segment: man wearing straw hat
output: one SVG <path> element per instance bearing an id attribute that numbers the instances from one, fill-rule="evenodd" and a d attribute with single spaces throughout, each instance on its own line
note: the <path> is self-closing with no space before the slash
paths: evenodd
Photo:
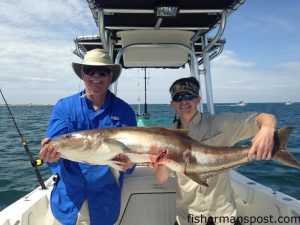
<path id="1" fill-rule="evenodd" d="M 86 53 L 84 60 L 80 63 L 72 62 L 73 69 L 77 76 L 85 82 L 85 89 L 79 93 L 59 100 L 54 107 L 50 120 L 46 137 L 42 142 L 42 147 L 39 154 L 41 159 L 47 162 L 53 174 L 57 174 L 58 178 L 52 191 L 51 198 L 51 209 L 52 213 L 56 219 L 51 224 L 63 224 L 68 225 L 81 224 L 85 222 L 84 224 L 114 224 L 118 217 L 120 209 L 121 193 L 124 173 L 120 172 L 119 178 L 114 176 L 109 166 L 90 165 L 83 163 L 79 163 L 60 158 L 60 155 L 55 148 L 49 146 L 48 142 L 52 139 L 64 134 L 82 130 L 110 127 L 136 126 L 135 114 L 129 105 L 108 90 L 109 86 L 118 79 L 121 71 L 121 65 L 112 63 L 110 56 L 103 49 L 94 49 Z M 123 162 L 123 169 L 129 173 L 132 172 L 133 165 L 126 156 L 120 155 L 114 159 Z"/>

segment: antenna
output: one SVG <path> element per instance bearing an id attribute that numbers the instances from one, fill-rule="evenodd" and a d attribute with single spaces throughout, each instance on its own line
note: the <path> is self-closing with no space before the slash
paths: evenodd
<path id="1" fill-rule="evenodd" d="M 146 79 L 147 81 L 146 66 L 144 69 L 145 73 L 144 74 L 144 80 L 145 94 L 145 98 L 144 109 L 143 118 L 148 119 L 150 118 L 150 113 L 148 113 L 147 106 L 147 84 Z"/>

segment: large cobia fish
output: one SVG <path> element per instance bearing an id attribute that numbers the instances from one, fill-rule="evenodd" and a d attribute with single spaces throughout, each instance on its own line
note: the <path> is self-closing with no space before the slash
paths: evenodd
<path id="1" fill-rule="evenodd" d="M 76 132 L 60 136 L 59 138 L 50 142 L 50 144 L 54 145 L 64 158 L 74 161 L 87 163 L 97 165 L 108 165 L 116 169 L 121 170 L 120 162 L 112 160 L 119 154 L 126 154 L 132 162 L 137 163 L 157 162 L 166 166 L 171 170 L 184 174 L 200 184 L 207 186 L 206 179 L 215 174 L 238 166 L 248 162 L 247 156 L 251 146 L 241 147 L 216 147 L 203 144 L 193 139 L 187 135 L 187 131 L 175 129 L 168 129 L 160 127 L 124 127 L 122 128 L 112 128 L 98 129 Z M 274 139 L 274 147 L 272 153 L 272 158 L 287 165 L 300 169 L 300 164 L 291 154 L 286 151 L 287 140 L 289 135 L 293 129 L 292 127 L 286 127 L 275 132 Z"/>

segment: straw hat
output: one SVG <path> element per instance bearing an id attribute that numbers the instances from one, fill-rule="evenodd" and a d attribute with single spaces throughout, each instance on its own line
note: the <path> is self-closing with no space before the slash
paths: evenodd
<path id="1" fill-rule="evenodd" d="M 82 79 L 82 73 L 81 69 L 82 65 L 87 65 L 101 67 L 101 66 L 110 67 L 112 70 L 113 75 L 112 76 L 111 83 L 115 82 L 118 78 L 120 76 L 121 70 L 122 68 L 120 64 L 113 64 L 111 59 L 107 52 L 105 50 L 101 49 L 94 49 L 89 51 L 88 51 L 84 57 L 83 61 L 79 63 L 73 62 L 72 61 L 72 66 L 74 71 L 79 78 Z"/>

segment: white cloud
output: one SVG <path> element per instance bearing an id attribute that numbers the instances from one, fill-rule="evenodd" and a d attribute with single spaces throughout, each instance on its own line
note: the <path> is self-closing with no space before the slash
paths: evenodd
<path id="1" fill-rule="evenodd" d="M 78 57 L 71 53 L 74 46 L 73 39 L 78 35 L 97 34 L 98 31 L 91 13 L 86 2 L 79 0 L 57 0 L 53 1 L 45 0 L 38 1 L 32 0 L 17 1 L 13 0 L 5 0 L 0 2 L 0 49 L 0 86 L 10 103 L 22 103 L 53 104 L 60 98 L 78 91 L 83 85 L 71 69 L 71 61 L 81 61 Z M 268 59 L 270 67 L 264 68 L 253 56 L 250 60 L 245 54 L 242 59 L 234 45 L 230 45 L 230 48 L 225 48 L 224 52 L 212 62 L 211 67 L 214 96 L 216 102 L 236 102 L 240 100 L 251 101 L 285 101 L 290 99 L 294 101 L 300 101 L 300 80 L 299 76 L 300 64 L 298 55 L 294 53 L 294 59 L 284 58 L 285 54 L 274 54 L 273 49 L 256 49 L 258 55 L 262 50 Z M 148 89 L 148 103 L 169 103 L 170 98 L 168 90 L 173 81 L 183 76 L 189 76 L 187 69 L 178 71 L 174 70 L 153 69 L 149 71 L 150 77 Z M 269 39 L 273 35 L 273 40 L 278 36 L 270 32 L 279 27 L 286 32 L 292 32 L 299 31 L 295 25 L 290 24 L 288 19 L 281 17 L 264 17 L 260 14 L 242 26 L 243 32 L 251 34 L 255 31 L 261 35 L 266 34 Z M 136 103 L 139 96 L 144 97 L 143 70 L 123 70 L 119 83 L 118 92 L 122 98 L 130 103 Z M 291 43 L 277 44 L 275 50 L 283 52 L 288 49 L 288 44 L 297 46 L 298 42 L 297 35 L 288 39 Z M 264 23 L 269 25 L 266 33 L 259 25 Z M 294 49 L 290 48 L 288 52 L 298 52 Z M 237 23 L 241 22 L 238 18 L 233 20 Z M 271 41 L 265 45 L 274 45 Z M 236 24 L 227 25 L 234 28 Z M 140 81 L 140 91 L 137 85 Z M 278 60 L 273 62 L 274 57 Z M 293 40 L 297 40 L 293 45 Z M 205 98 L 205 90 L 203 92 Z"/>
<path id="2" fill-rule="evenodd" d="M 224 50 L 221 55 L 211 62 L 211 67 L 216 69 L 218 70 L 237 69 L 247 68 L 252 67 L 254 66 L 254 62 L 249 61 L 245 61 L 239 60 L 233 51 L 229 50 Z"/>
<path id="3" fill-rule="evenodd" d="M 277 66 L 278 69 L 281 70 L 279 69 L 285 70 L 289 70 L 289 72 L 298 76 L 299 76 L 300 70 L 300 60 L 298 61 L 294 61 L 279 63 Z"/>
<path id="4" fill-rule="evenodd" d="M 295 101 L 299 101 L 300 97 L 300 93 L 295 90 L 300 90 L 300 76 L 299 78 L 300 64 L 298 61 L 280 63 L 264 69 L 258 68 L 254 62 L 245 61 L 238 60 L 233 52 L 227 53 L 225 50 L 224 55 L 228 57 L 223 58 L 220 56 L 212 65 L 212 75 L 215 102 L 236 102 L 240 100 L 244 100 L 250 102 L 282 102 L 292 99 Z"/>
<path id="5" fill-rule="evenodd" d="M 78 90 L 79 84 L 79 80 L 73 72 L 71 66 L 71 62 L 81 60 L 71 53 L 74 46 L 73 40 L 77 35 L 88 34 L 95 34 L 97 31 L 95 24 L 86 2 L 82 1 L 65 1 L 61 0 L 51 1 L 42 0 L 42 1 L 27 0 L 25 1 L 4 1 L 0 2 L 0 29 L 1 33 L 0 40 L 1 49 L 0 54 L 1 61 L 0 68 L 1 87 L 6 94 L 11 103 L 27 103 L 29 102 L 42 104 L 55 103 L 57 99 Z M 14 99 L 15 93 L 18 90 L 18 97 Z M 50 98 L 47 96 L 55 96 Z"/>

